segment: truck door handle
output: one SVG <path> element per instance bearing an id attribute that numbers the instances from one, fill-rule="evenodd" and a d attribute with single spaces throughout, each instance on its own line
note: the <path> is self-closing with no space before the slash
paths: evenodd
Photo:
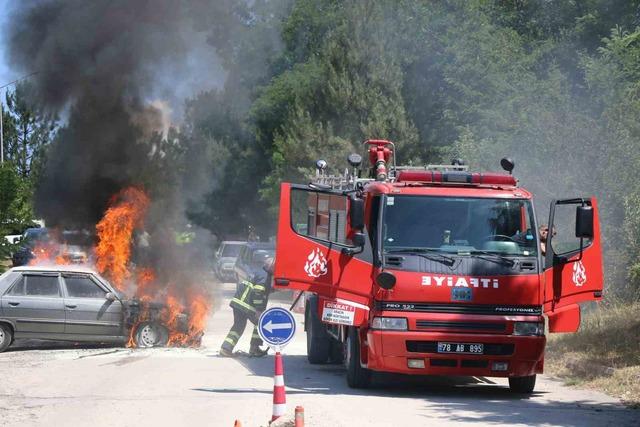
<path id="1" fill-rule="evenodd" d="M 77 308 L 77 305 L 73 304 L 69 304 L 65 305 L 65 306 L 70 309 L 73 309 Z"/>
<path id="2" fill-rule="evenodd" d="M 15 307 L 19 305 L 21 303 L 17 302 L 8 302 L 9 305 L 13 307 Z"/>

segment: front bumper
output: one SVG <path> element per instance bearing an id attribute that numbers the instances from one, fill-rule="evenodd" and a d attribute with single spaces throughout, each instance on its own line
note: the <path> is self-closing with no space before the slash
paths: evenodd
<path id="1" fill-rule="evenodd" d="M 542 372 L 546 336 L 522 336 L 487 334 L 480 334 L 409 331 L 393 331 L 369 330 L 366 335 L 366 351 L 367 367 L 371 370 L 407 374 L 434 375 L 492 376 L 497 377 L 526 376 Z M 485 354 L 480 355 L 462 354 L 445 354 L 437 352 L 437 342 L 474 343 L 484 343 Z M 424 359 L 424 368 L 408 368 L 408 359 Z M 507 362 L 507 370 L 493 370 L 493 365 L 497 362 Z"/>

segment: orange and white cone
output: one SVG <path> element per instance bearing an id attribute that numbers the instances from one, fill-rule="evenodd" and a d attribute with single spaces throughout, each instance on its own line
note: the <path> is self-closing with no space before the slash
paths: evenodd
<path id="1" fill-rule="evenodd" d="M 272 422 L 286 413 L 286 397 L 284 381 L 284 376 L 283 363 L 281 354 L 278 350 L 275 355 L 275 370 L 274 379 L 273 402 L 273 409 Z"/>

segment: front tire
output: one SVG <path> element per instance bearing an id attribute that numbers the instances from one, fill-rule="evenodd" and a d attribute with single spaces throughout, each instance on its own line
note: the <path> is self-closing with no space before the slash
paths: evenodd
<path id="1" fill-rule="evenodd" d="M 370 386 L 371 380 L 371 370 L 361 367 L 360 343 L 358 329 L 354 327 L 350 327 L 348 333 L 345 345 L 345 363 L 347 370 L 347 383 L 350 388 L 366 388 Z"/>
<path id="2" fill-rule="evenodd" d="M 312 303 L 308 305 L 305 318 L 307 349 L 307 357 L 310 364 L 325 364 L 329 358 L 331 350 L 331 345 L 330 338 L 326 330 L 324 325 L 314 311 L 316 308 L 317 303 Z"/>
<path id="3" fill-rule="evenodd" d="M 5 324 L 0 324 L 0 352 L 2 352 L 6 350 L 10 345 L 13 339 L 13 332 L 11 328 L 7 325 Z"/>
<path id="4" fill-rule="evenodd" d="M 536 379 L 536 375 L 520 377 L 509 377 L 509 383 L 510 389 L 513 393 L 522 394 L 531 394 L 535 387 Z"/>
<path id="5" fill-rule="evenodd" d="M 142 348 L 163 347 L 167 345 L 169 336 L 167 328 L 157 323 L 151 322 L 141 322 L 136 328 L 134 336 L 136 347 Z"/>

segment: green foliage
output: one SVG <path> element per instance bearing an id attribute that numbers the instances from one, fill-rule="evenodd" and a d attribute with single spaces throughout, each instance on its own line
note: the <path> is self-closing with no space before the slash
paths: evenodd
<path id="1" fill-rule="evenodd" d="M 347 153 L 361 150 L 360 143 L 367 138 L 387 138 L 397 142 L 400 162 L 422 163 L 448 160 L 453 156 L 465 158 L 475 169 L 495 169 L 503 155 L 516 159 L 516 173 L 522 184 L 536 195 L 539 220 L 544 223 L 550 198 L 594 194 L 599 198 L 606 253 L 606 277 L 621 294 L 640 294 L 640 187 L 633 172 L 640 169 L 640 96 L 640 32 L 632 27 L 637 24 L 638 0 L 533 1 L 450 0 L 443 2 L 336 0 L 289 0 L 282 8 L 263 0 L 230 17 L 229 30 L 238 35 L 226 46 L 214 46 L 224 58 L 229 77 L 223 89 L 205 93 L 188 102 L 185 124 L 179 136 L 187 152 L 206 153 L 212 164 L 207 179 L 214 184 L 205 206 L 190 209 L 197 221 L 218 233 L 242 234 L 251 223 L 264 234 L 272 234 L 280 181 L 305 182 L 312 173 L 315 160 L 325 158 L 334 172 L 343 172 Z"/>

